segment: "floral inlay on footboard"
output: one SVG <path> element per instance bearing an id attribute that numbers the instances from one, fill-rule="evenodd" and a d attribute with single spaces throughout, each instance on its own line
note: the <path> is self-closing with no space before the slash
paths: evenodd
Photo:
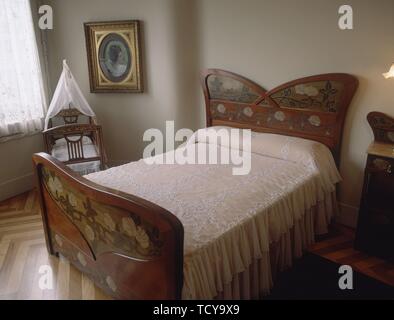
<path id="1" fill-rule="evenodd" d="M 160 250 L 163 244 L 159 230 L 140 218 L 137 214 L 133 214 L 125 211 L 114 206 L 106 205 L 91 199 L 84 194 L 72 188 L 68 182 L 51 170 L 44 167 L 42 169 L 42 176 L 47 190 L 53 200 L 65 215 L 78 229 L 88 243 L 93 252 L 96 257 L 102 253 L 109 252 L 113 252 L 142 260 L 150 260 L 160 255 Z"/>
<path id="2" fill-rule="evenodd" d="M 117 287 L 112 277 L 106 273 L 102 274 L 95 268 L 95 261 L 85 254 L 79 250 L 68 241 L 61 236 L 56 233 L 52 231 L 51 234 L 51 238 L 54 239 L 53 246 L 56 252 L 60 252 L 75 266 L 81 271 L 88 275 L 89 278 L 93 281 L 100 287 L 110 294 L 116 293 Z"/>

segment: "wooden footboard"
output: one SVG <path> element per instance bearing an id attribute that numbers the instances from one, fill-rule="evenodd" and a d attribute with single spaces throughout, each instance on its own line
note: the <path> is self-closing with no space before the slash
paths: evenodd
<path id="1" fill-rule="evenodd" d="M 95 184 L 80 176 L 46 153 L 40 153 L 33 156 L 33 160 L 40 198 L 48 252 L 55 255 L 62 254 L 75 266 L 88 276 L 109 295 L 121 299 L 180 299 L 183 282 L 183 226 L 175 216 L 166 210 L 143 199 Z"/>

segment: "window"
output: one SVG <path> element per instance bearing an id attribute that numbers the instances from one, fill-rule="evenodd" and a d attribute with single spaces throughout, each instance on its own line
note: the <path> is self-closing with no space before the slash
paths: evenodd
<path id="1" fill-rule="evenodd" d="M 29 0 L 0 0 L 0 41 L 1 45 L 0 56 L 0 138 L 16 135 L 33 133 L 42 130 L 42 119 L 44 115 L 45 98 L 44 94 L 42 78 L 31 10 Z"/>

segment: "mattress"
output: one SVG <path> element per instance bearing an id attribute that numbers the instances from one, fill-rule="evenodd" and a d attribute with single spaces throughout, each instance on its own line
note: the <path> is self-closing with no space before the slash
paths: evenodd
<path id="1" fill-rule="evenodd" d="M 100 171 L 100 161 L 90 161 L 88 162 L 69 164 L 67 166 L 82 175 Z M 67 142 L 65 138 L 57 139 L 52 149 L 51 155 L 60 161 L 64 162 L 69 160 L 68 150 L 67 146 Z M 84 155 L 85 158 L 95 157 L 99 156 L 96 147 L 90 138 L 85 135 L 82 140 Z M 78 140 L 81 136 L 70 136 L 69 139 L 72 140 Z"/>
<path id="2" fill-rule="evenodd" d="M 250 153 L 251 169 L 247 175 L 234 175 L 232 164 L 149 164 L 144 159 L 85 176 L 89 180 L 102 185 L 144 198 L 172 212 L 184 225 L 184 283 L 183 298 L 210 299 L 216 297 L 233 278 L 247 269 L 255 260 L 267 255 L 270 249 L 270 244 L 277 242 L 299 222 L 303 220 L 312 207 L 322 203 L 320 214 L 315 225 L 309 228 L 309 233 L 323 233 L 327 231 L 327 224 L 333 213 L 331 205 L 336 183 L 340 181 L 340 177 L 331 154 L 327 147 L 317 142 L 298 138 L 267 134 L 253 133 Z M 169 153 L 185 152 L 189 149 L 204 148 L 211 143 L 194 135 L 187 145 Z M 216 142 L 213 147 L 219 150 L 232 147 Z"/>

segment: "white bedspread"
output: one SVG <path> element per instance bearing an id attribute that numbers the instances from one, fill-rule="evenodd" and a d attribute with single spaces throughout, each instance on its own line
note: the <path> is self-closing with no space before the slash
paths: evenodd
<path id="1" fill-rule="evenodd" d="M 252 134 L 252 166 L 249 175 L 233 176 L 231 165 L 148 165 L 142 160 L 85 176 L 86 178 L 99 184 L 139 196 L 157 204 L 168 210 L 178 217 L 184 226 L 184 298 L 212 298 L 222 291 L 224 285 L 229 283 L 235 275 L 247 269 L 254 259 L 258 259 L 268 252 L 270 244 L 277 241 L 294 226 L 295 222 L 301 220 L 310 208 L 331 195 L 340 178 L 329 150 L 319 143 L 297 138 L 265 134 Z M 324 222 L 319 228 L 315 231 L 319 233 L 326 231 Z M 328 220 L 333 212 L 325 212 Z M 187 148 L 194 147 L 190 143 Z"/>

